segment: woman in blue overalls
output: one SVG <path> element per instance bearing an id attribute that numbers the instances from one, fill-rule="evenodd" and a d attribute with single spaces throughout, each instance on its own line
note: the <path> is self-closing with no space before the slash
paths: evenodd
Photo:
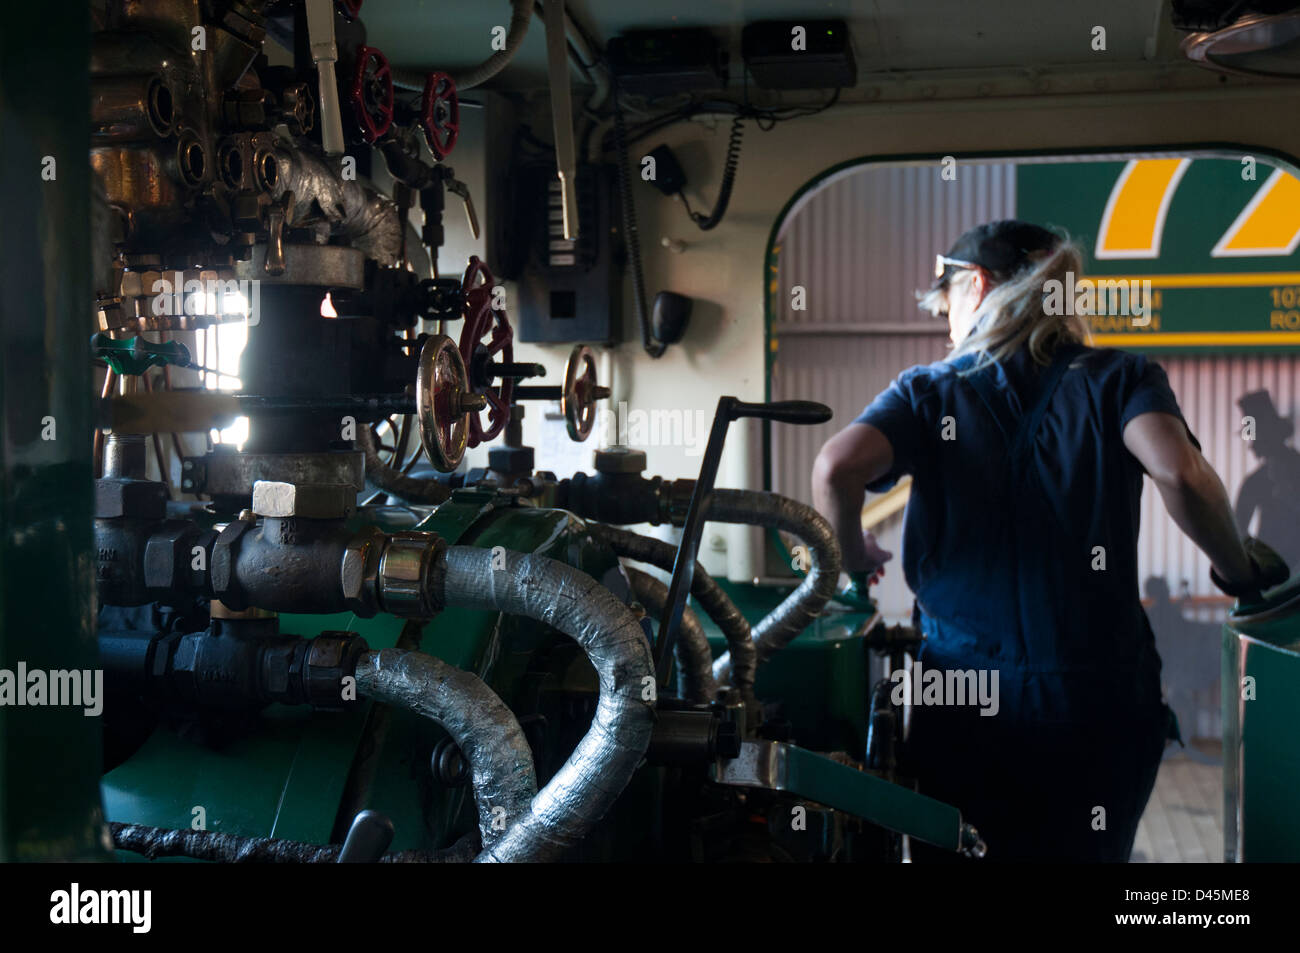
<path id="1" fill-rule="evenodd" d="M 1275 556 L 1239 540 L 1225 491 L 1190 434 L 1162 368 L 1137 354 L 1087 347 L 1087 318 L 1061 296 L 1081 278 L 1082 257 L 1076 246 L 1033 224 L 1003 220 L 970 230 L 936 264 L 936 281 L 921 306 L 948 317 L 954 349 L 946 361 L 909 369 L 821 450 L 812 474 L 815 503 L 837 529 L 851 581 L 847 600 L 860 596 L 888 557 L 859 526 L 864 489 L 883 492 L 905 473 L 914 478 L 904 523 L 903 564 L 925 642 L 919 656 L 923 670 L 970 673 L 997 691 L 994 700 L 941 691 L 912 700 L 905 764 L 923 792 L 957 806 L 987 841 L 989 859 L 1127 861 L 1170 729 L 1170 716 L 1160 696 L 1160 662 L 1139 595 L 1137 545 L 1143 473 L 1152 476 L 1174 521 L 1211 557 L 1216 584 L 1237 596 L 1286 579 L 1286 569 Z M 973 683 L 944 676 L 945 687 Z"/>

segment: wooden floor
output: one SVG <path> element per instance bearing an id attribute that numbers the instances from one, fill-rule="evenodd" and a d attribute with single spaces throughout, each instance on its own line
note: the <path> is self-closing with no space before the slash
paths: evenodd
<path id="1" fill-rule="evenodd" d="M 1222 765 L 1219 753 L 1213 746 L 1197 744 L 1167 755 L 1161 765 L 1156 784 L 1140 824 L 1131 859 L 1135 863 L 1223 862 L 1222 812 L 1223 808 Z"/>

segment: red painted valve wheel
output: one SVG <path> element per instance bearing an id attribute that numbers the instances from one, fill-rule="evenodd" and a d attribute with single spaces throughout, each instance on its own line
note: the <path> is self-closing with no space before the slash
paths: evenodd
<path id="1" fill-rule="evenodd" d="M 474 392 L 484 395 L 486 402 L 487 424 L 483 424 L 479 413 L 471 413 L 468 444 L 471 448 L 497 437 L 509 422 L 514 383 L 513 378 L 482 379 L 481 374 L 487 364 L 498 358 L 505 363 L 513 363 L 513 332 L 505 311 L 492 308 L 492 299 L 495 280 L 487 265 L 473 255 L 463 276 L 464 324 L 459 344 L 461 357 L 469 371 L 472 385 L 476 375 L 481 375 Z"/>
<path id="2" fill-rule="evenodd" d="M 432 72 L 427 77 L 423 94 L 420 122 L 431 152 L 435 159 L 441 161 L 449 155 L 456 144 L 459 128 L 459 104 L 454 80 L 446 72 Z"/>
<path id="3" fill-rule="evenodd" d="M 385 134 L 392 125 L 394 106 L 394 90 L 390 66 L 385 56 L 378 49 L 364 45 L 358 47 L 350 97 L 362 135 L 366 142 L 373 143 Z"/>

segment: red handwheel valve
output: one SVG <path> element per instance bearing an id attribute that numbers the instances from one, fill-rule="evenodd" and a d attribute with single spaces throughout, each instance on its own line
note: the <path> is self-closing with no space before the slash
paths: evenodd
<path id="1" fill-rule="evenodd" d="M 423 129 L 431 152 L 435 159 L 441 161 L 449 155 L 456 144 L 459 127 L 459 105 L 455 83 L 451 76 L 444 72 L 431 72 L 427 77 L 423 93 L 420 122 Z"/>
<path id="2" fill-rule="evenodd" d="M 362 45 L 356 49 L 356 62 L 350 93 L 350 99 L 364 139 L 369 143 L 374 143 L 388 131 L 392 124 L 394 108 L 394 90 L 390 66 L 385 56 L 376 48 Z"/>
<path id="3" fill-rule="evenodd" d="M 471 413 L 468 442 L 470 448 L 493 439 L 503 431 L 510 419 L 510 409 L 515 383 L 511 377 L 494 378 L 490 373 L 495 358 L 506 364 L 513 364 L 513 331 L 504 310 L 494 308 L 492 303 L 495 280 L 487 265 L 473 255 L 463 276 L 464 324 L 459 344 L 460 355 L 469 371 L 471 387 L 486 399 L 487 425 L 482 424 L 480 413 Z"/>

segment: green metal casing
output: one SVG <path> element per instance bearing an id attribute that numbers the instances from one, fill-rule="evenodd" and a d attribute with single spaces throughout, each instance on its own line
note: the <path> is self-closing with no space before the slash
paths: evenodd
<path id="1" fill-rule="evenodd" d="M 1295 798 L 1300 786 L 1300 746 L 1296 733 L 1300 720 L 1300 576 L 1269 593 L 1266 606 L 1234 610 L 1224 628 L 1222 675 L 1225 861 L 1300 862 L 1300 825 L 1296 818 Z"/>
<path id="2" fill-rule="evenodd" d="M 367 703 L 348 713 L 320 713 L 275 704 L 262 713 L 256 729 L 218 748 L 161 726 L 128 761 L 103 776 L 104 807 L 110 820 L 189 830 L 201 820 L 208 831 L 327 844 L 338 829 L 340 804 L 374 704 Z M 392 850 L 447 847 L 475 824 L 467 787 L 447 788 L 433 784 L 426 754 L 445 733 L 435 723 L 394 709 L 365 806 L 391 817 L 396 831 Z M 517 711 L 528 711 L 542 681 L 554 680 L 554 670 L 533 670 L 532 660 L 544 654 L 576 668 L 586 664 L 574 642 L 535 623 L 491 613 L 448 608 L 426 626 L 420 648 L 482 678 Z M 617 559 L 591 541 L 581 520 L 565 511 L 518 507 L 492 492 L 459 491 L 416 528 L 437 533 L 452 544 L 538 553 L 567 562 L 608 583 Z M 281 631 L 310 638 L 327 629 L 359 632 L 373 649 L 394 647 L 404 622 L 385 614 L 364 620 L 348 613 L 327 616 L 281 615 Z"/>

